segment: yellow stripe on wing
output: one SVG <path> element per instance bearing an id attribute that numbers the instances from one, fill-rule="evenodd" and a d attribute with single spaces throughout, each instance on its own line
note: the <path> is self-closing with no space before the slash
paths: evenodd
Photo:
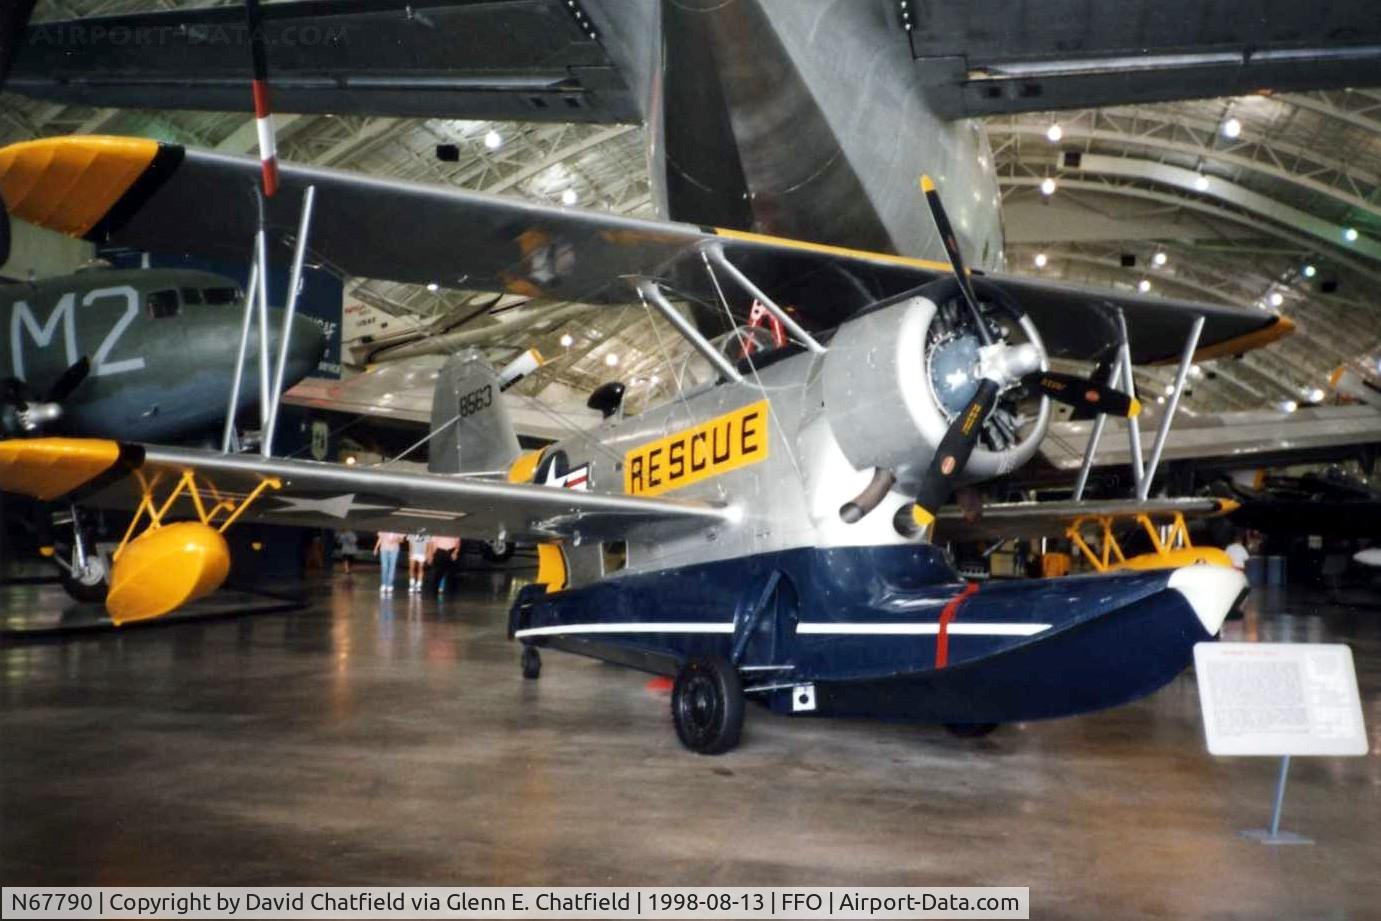
<path id="1" fill-rule="evenodd" d="M 111 468 L 120 459 L 120 444 L 108 440 L 50 437 L 0 440 L 0 490 L 24 495 L 44 501 L 61 497 L 84 485 Z"/>
<path id="2" fill-rule="evenodd" d="M 714 235 L 724 238 L 800 251 L 889 264 L 946 273 L 952 271 L 948 263 L 868 251 L 722 228 L 712 228 Z"/>
<path id="3" fill-rule="evenodd" d="M 76 237 L 84 236 L 103 218 L 148 168 L 159 151 L 159 142 L 146 139 L 93 136 L 43 138 L 0 147 L 0 191 L 11 214 L 33 224 Z"/>

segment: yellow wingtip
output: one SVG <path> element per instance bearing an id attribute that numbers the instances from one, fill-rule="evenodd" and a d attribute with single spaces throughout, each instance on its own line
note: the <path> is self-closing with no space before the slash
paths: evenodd
<path id="1" fill-rule="evenodd" d="M 935 184 L 929 175 L 923 174 L 920 179 L 920 186 L 923 192 L 928 193 L 934 191 L 936 187 Z"/>

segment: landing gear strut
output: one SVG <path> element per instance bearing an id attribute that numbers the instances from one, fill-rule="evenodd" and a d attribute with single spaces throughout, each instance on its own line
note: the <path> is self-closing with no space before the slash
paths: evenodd
<path id="1" fill-rule="evenodd" d="M 96 548 L 88 543 L 82 528 L 77 509 L 72 507 L 72 518 L 73 540 L 69 559 L 64 560 L 62 555 L 54 554 L 53 561 L 58 565 L 61 584 L 65 592 L 75 600 L 86 603 L 104 603 L 108 593 L 109 566 L 104 555 Z"/>
<path id="2" fill-rule="evenodd" d="M 701 754 L 711 755 L 724 753 L 738 745 L 744 717 L 744 695 L 740 677 L 736 669 L 724 658 L 692 658 L 681 669 L 676 678 L 672 693 L 671 710 L 678 738 L 686 748 Z"/>

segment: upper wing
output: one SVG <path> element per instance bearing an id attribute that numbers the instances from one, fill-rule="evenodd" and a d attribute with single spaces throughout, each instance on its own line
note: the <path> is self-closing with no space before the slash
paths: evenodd
<path id="1" fill-rule="evenodd" d="M 637 297 L 628 277 L 657 277 L 710 304 L 716 295 L 698 255 L 702 247 L 717 246 L 764 291 L 795 309 L 806 325 L 825 329 L 842 323 L 861 303 L 840 297 L 840 279 L 876 298 L 902 291 L 949 272 L 947 264 L 681 223 L 642 220 L 600 212 L 554 207 L 452 188 L 380 179 L 341 171 L 284 164 L 280 170 L 280 192 L 268 202 L 269 223 L 281 245 L 296 227 L 301 193 L 311 184 L 317 191 L 310 245 L 313 258 L 346 275 L 443 285 L 591 303 L 627 303 Z M 233 262 L 242 261 L 258 217 L 253 193 L 261 169 L 257 161 L 144 140 L 82 136 L 23 142 L 0 150 L 0 190 L 13 214 L 52 229 L 155 251 L 187 253 Z M 1010 290 L 1035 321 L 1052 356 L 1075 358 L 1099 357 L 1117 341 L 1111 312 L 1120 307 L 1129 323 L 1133 361 L 1159 361 L 1177 357 L 1194 316 L 1206 317 L 1197 358 L 1244 351 L 1289 334 L 1291 322 L 1266 311 L 1094 290 L 994 274 L 992 281 Z"/>
<path id="2" fill-rule="evenodd" d="M 285 403 L 356 415 L 365 415 L 429 425 L 435 392 L 432 374 L 444 364 L 445 355 L 423 355 L 385 362 L 341 380 L 307 377 L 283 395 Z M 557 414 L 532 397 L 522 396 L 510 390 L 501 394 L 515 432 L 521 437 L 551 441 L 559 440 L 593 427 L 602 421 L 602 414 L 581 406 L 565 407 Z"/>
<path id="3" fill-rule="evenodd" d="M 280 111 L 316 114 L 330 113 L 546 121 L 633 122 L 639 118 L 635 96 L 589 23 L 567 0 L 491 0 L 481 3 L 452 0 L 329 0 L 325 2 L 269 4 L 263 8 L 263 28 L 271 53 L 273 103 Z M 32 25 L 24 37 L 7 86 L 28 95 L 73 104 L 118 107 L 244 111 L 252 109 L 250 58 L 244 46 L 245 15 L 239 4 L 228 7 L 92 18 Z"/>
<path id="4" fill-rule="evenodd" d="M 1243 468 L 1337 458 L 1354 454 L 1363 446 L 1381 443 L 1381 412 L 1370 406 L 1318 406 L 1283 414 L 1275 409 L 1178 417 L 1169 433 L 1163 455 L 1165 461 L 1189 460 L 1212 461 L 1228 468 Z M 1092 424 L 1088 420 L 1053 422 L 1039 449 L 1042 456 L 1055 469 L 1069 473 L 1080 468 Z M 1130 463 L 1129 441 L 1118 432 L 1109 432 L 1101 439 L 1094 466 L 1122 466 Z M 1154 424 L 1154 407 L 1142 424 Z"/>
<path id="5" fill-rule="evenodd" d="M 909 33 L 913 53 L 937 111 L 952 117 L 1140 103 L 1285 91 L 1375 85 L 1381 82 L 1381 19 L 1371 3 L 1300 4 L 1291 0 L 1252 0 L 1209 4 L 1198 0 L 974 0 L 939 0 L 920 5 Z"/>
<path id="6" fill-rule="evenodd" d="M 1165 514 L 1178 512 L 1188 518 L 1227 514 L 1237 507 L 1237 502 L 1216 498 L 1173 498 L 1169 499 L 1024 502 L 984 505 L 978 522 L 965 521 L 961 509 L 947 506 L 937 517 L 935 538 L 939 541 L 1002 540 L 1062 535 L 1076 519 L 1089 516 L 1114 516 L 1129 517 L 1138 514 Z"/>
<path id="7" fill-rule="evenodd" d="M 224 454 L 212 451 L 133 445 L 90 439 L 37 438 L 0 441 L 0 489 L 50 500 L 68 497 L 87 506 L 133 510 L 147 493 L 154 502 L 164 502 L 185 473 L 193 476 L 205 506 L 221 499 L 239 503 L 266 480 L 277 482 L 248 506 L 240 520 L 284 525 L 403 531 L 426 530 L 430 534 L 534 542 L 563 538 L 620 539 L 654 530 L 659 535 L 714 526 L 733 519 L 733 509 L 685 500 L 608 495 L 562 488 L 295 460 Z M 184 490 L 171 508 L 173 517 L 193 517 L 192 495 Z"/>

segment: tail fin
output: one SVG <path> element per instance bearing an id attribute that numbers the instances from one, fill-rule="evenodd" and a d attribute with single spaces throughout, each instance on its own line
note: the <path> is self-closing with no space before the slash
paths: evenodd
<path id="1" fill-rule="evenodd" d="M 436 384 L 432 411 L 429 471 L 444 474 L 506 471 L 522 451 L 501 394 L 504 384 L 501 377 L 478 349 L 467 349 L 450 358 L 441 369 Z"/>

